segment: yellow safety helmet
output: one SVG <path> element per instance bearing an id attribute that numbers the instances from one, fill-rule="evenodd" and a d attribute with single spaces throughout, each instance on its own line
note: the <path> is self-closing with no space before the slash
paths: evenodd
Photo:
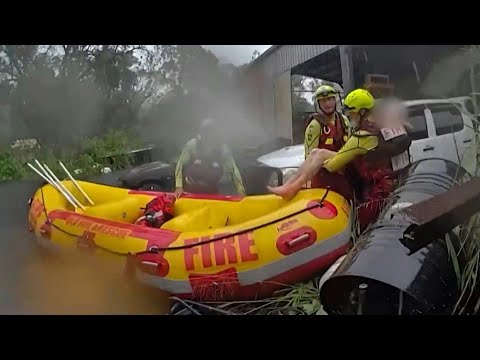
<path id="1" fill-rule="evenodd" d="M 334 97 L 337 93 L 337 92 L 332 86 L 328 85 L 323 85 L 319 87 L 318 87 L 314 94 L 314 99 L 317 103 L 320 99 L 322 99 L 330 97 Z"/>
<path id="2" fill-rule="evenodd" d="M 344 101 L 344 110 L 352 112 L 359 113 L 363 110 L 370 110 L 374 107 L 375 103 L 375 99 L 370 92 L 364 89 L 356 89 L 348 94 Z"/>

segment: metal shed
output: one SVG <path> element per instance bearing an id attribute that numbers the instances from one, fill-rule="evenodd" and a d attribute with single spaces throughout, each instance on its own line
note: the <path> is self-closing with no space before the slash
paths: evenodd
<path id="1" fill-rule="evenodd" d="M 249 65 L 249 69 L 255 69 L 264 72 L 269 78 L 273 79 L 298 65 L 306 62 L 330 50 L 338 47 L 340 45 L 273 45 L 263 53 Z"/>
<path id="2" fill-rule="evenodd" d="M 463 45 L 273 45 L 246 67 L 246 74 L 252 81 L 248 81 L 254 86 L 249 89 L 250 97 L 249 106 L 252 110 L 252 117 L 274 137 L 282 137 L 294 141 L 295 126 L 301 128 L 298 118 L 293 119 L 292 92 L 292 75 L 302 75 L 338 83 L 346 93 L 357 87 L 368 86 L 366 76 L 376 75 L 375 82 L 381 81 L 377 74 L 388 79 L 386 85 L 394 87 L 395 95 L 405 99 L 413 99 L 425 97 L 458 96 L 468 93 L 469 87 L 455 79 L 448 81 L 443 76 L 452 72 L 450 63 L 441 65 L 442 61 L 452 59 L 456 72 L 465 73 L 464 66 L 454 61 L 455 56 L 462 52 Z M 432 73 L 435 68 L 441 76 Z"/>
<path id="3" fill-rule="evenodd" d="M 252 89 L 249 104 L 253 110 L 252 114 L 273 137 L 280 137 L 292 139 L 292 113 L 291 90 L 291 75 L 296 74 L 310 76 L 312 70 L 317 76 L 322 73 L 322 78 L 343 84 L 345 79 L 350 78 L 349 74 L 343 70 L 348 66 L 340 66 L 345 45 L 273 45 L 246 67 L 246 75 L 251 79 Z"/>

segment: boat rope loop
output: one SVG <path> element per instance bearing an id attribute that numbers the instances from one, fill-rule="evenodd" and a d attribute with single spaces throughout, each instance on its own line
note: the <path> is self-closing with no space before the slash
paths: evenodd
<path id="1" fill-rule="evenodd" d="M 266 223 L 242 230 L 230 234 L 214 237 L 211 239 L 200 241 L 201 242 L 186 245 L 167 247 L 163 248 L 155 247 L 145 251 L 136 253 L 137 255 L 148 253 L 157 253 L 162 251 L 171 250 L 179 250 L 184 249 L 191 248 L 205 244 L 222 240 L 254 231 L 273 224 L 280 222 L 289 218 L 318 207 L 323 207 L 323 203 L 329 191 L 328 187 L 327 190 L 321 200 L 314 204 L 305 208 L 284 216 L 280 218 L 272 220 Z"/>
<path id="2" fill-rule="evenodd" d="M 266 223 L 249 228 L 230 234 L 224 235 L 210 239 L 191 244 L 183 245 L 179 246 L 165 247 L 162 248 L 155 246 L 145 251 L 134 253 L 137 255 L 148 253 L 157 253 L 172 250 L 181 250 L 200 246 L 205 244 L 222 240 L 235 236 L 254 231 L 262 228 L 285 220 L 289 218 L 313 209 L 324 206 L 324 202 L 331 188 L 327 187 L 326 191 L 321 200 L 312 205 L 277 219 L 272 220 Z M 79 239 L 83 235 L 78 235 L 61 228 L 53 223 L 49 218 L 47 209 L 46 209 L 44 196 L 43 185 L 40 189 L 42 198 L 42 201 L 47 223 L 65 234 Z M 108 252 L 112 252 L 114 251 L 95 245 L 98 247 Z"/>

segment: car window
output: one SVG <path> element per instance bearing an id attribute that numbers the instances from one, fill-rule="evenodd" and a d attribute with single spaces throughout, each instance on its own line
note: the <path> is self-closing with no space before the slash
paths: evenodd
<path id="1" fill-rule="evenodd" d="M 436 131 L 437 136 L 457 132 L 463 130 L 464 126 L 463 118 L 459 109 L 455 105 L 451 104 L 436 104 L 434 105 L 429 105 L 428 107 L 431 111 Z"/>
<path id="2" fill-rule="evenodd" d="M 424 109 L 425 111 L 425 106 L 414 106 L 408 108 L 409 118 L 409 122 L 412 128 L 410 129 L 409 133 L 412 139 L 412 140 L 416 140 L 428 138 L 428 132 L 426 119 Z"/>
<path id="3" fill-rule="evenodd" d="M 471 114 L 474 114 L 475 112 L 474 106 L 473 102 L 471 98 L 467 98 L 465 101 L 465 107 L 467 111 Z"/>

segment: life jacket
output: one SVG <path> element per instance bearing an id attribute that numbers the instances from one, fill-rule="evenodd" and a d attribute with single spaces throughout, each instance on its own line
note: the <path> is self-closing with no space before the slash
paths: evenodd
<path id="1" fill-rule="evenodd" d="M 184 191 L 193 193 L 210 194 L 216 194 L 219 190 L 219 185 L 224 173 L 223 165 L 224 157 L 221 149 L 216 149 L 209 154 L 207 154 L 200 140 L 197 138 L 197 150 L 194 155 L 184 167 L 183 172 L 184 176 L 183 187 Z"/>
<path id="2" fill-rule="evenodd" d="M 395 128 L 379 128 L 373 123 L 363 120 L 358 130 L 363 130 L 378 137 L 378 144 L 377 148 L 354 160 L 353 164 L 363 182 L 367 184 L 374 184 L 385 179 L 395 179 L 404 169 L 408 168 L 411 164 L 409 149 L 412 141 L 406 130 L 403 126 Z M 360 135 L 355 133 L 351 136 L 360 137 L 365 137 L 371 135 Z"/>
<path id="3" fill-rule="evenodd" d="M 314 118 L 320 123 L 322 130 L 320 135 L 318 148 L 338 152 L 348 139 L 350 133 L 349 129 L 349 125 L 347 121 L 342 115 L 335 111 L 335 123 L 333 124 L 327 121 L 324 116 L 318 115 L 310 116 L 307 121 L 306 125 L 307 127 Z M 331 173 L 324 168 L 321 168 L 317 174 L 312 179 L 308 186 L 314 188 L 328 188 L 340 194 L 349 200 L 353 198 L 353 190 L 348 178 L 349 168 L 345 169 L 344 173 Z"/>
<path id="4" fill-rule="evenodd" d="M 307 117 L 305 128 L 315 119 L 320 123 L 321 127 L 321 133 L 319 139 L 319 143 L 318 148 L 324 148 L 333 151 L 339 151 L 342 146 L 346 143 L 350 134 L 349 125 L 345 117 L 337 112 L 335 112 L 335 121 L 333 124 L 327 120 L 325 116 L 321 114 L 316 114 L 312 116 Z"/>
<path id="5" fill-rule="evenodd" d="M 174 217 L 174 205 L 176 200 L 175 196 L 163 193 L 161 194 L 149 202 L 145 207 L 143 216 L 136 220 L 136 224 L 151 227 L 159 228 L 166 222 L 170 220 Z"/>

